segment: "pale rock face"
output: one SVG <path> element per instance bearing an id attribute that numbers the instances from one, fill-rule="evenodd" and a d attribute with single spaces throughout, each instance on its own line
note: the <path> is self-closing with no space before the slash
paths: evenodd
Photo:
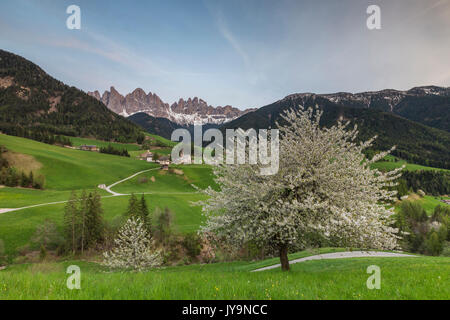
<path id="1" fill-rule="evenodd" d="M 98 90 L 97 90 L 93 92 L 89 92 L 89 96 L 90 95 L 97 99 L 97 100 L 101 100 L 101 98 L 100 94 Z"/>
<path id="2" fill-rule="evenodd" d="M 87 93 L 102 102 L 111 110 L 123 116 L 128 116 L 136 113 L 143 112 L 155 117 L 160 117 L 168 119 L 179 124 L 186 125 L 197 123 L 207 124 L 208 123 L 221 124 L 235 119 L 248 112 L 256 109 L 248 109 L 243 111 L 228 105 L 224 107 L 212 107 L 205 101 L 196 97 L 186 100 L 182 99 L 170 105 L 162 101 L 160 97 L 154 93 L 149 92 L 147 95 L 143 89 L 138 88 L 124 97 L 112 86 L 109 91 L 105 91 L 101 98 L 98 91 Z"/>

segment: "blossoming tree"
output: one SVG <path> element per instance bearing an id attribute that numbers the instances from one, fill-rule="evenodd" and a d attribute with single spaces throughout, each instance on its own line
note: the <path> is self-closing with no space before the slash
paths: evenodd
<path id="1" fill-rule="evenodd" d="M 131 216 L 119 231 L 117 237 L 114 241 L 115 245 L 112 251 L 104 253 L 104 260 L 103 264 L 109 267 L 114 268 L 132 269 L 139 271 L 149 268 L 160 266 L 162 264 L 162 260 L 160 252 L 155 250 L 153 243 L 150 239 L 146 226 L 140 218 Z"/>
<path id="2" fill-rule="evenodd" d="M 370 164 L 386 156 L 391 150 L 379 153 L 370 160 L 365 157 L 363 150 L 371 146 L 376 137 L 365 142 L 357 143 L 357 127 L 347 130 L 348 124 L 340 121 L 330 128 L 320 128 L 319 123 L 322 113 L 317 109 L 305 109 L 301 107 L 298 111 L 291 110 L 282 116 L 288 124 L 282 128 L 278 125 L 281 135 L 278 173 L 271 176 L 263 176 L 259 174 L 260 165 L 225 165 L 215 167 L 214 171 L 219 188 L 219 192 L 209 188 L 205 191 L 209 196 L 208 200 L 201 202 L 207 221 L 201 231 L 215 234 L 237 247 L 250 240 L 266 245 L 275 246 L 278 250 L 283 271 L 289 270 L 288 249 L 294 243 L 304 243 L 306 234 L 315 233 L 333 242 L 334 245 L 383 249 L 394 249 L 397 245 L 397 229 L 391 227 L 391 217 L 394 209 L 387 205 L 394 200 L 396 192 L 388 188 L 396 185 L 395 181 L 400 175 L 401 168 L 388 172 L 384 172 L 370 168 Z"/>

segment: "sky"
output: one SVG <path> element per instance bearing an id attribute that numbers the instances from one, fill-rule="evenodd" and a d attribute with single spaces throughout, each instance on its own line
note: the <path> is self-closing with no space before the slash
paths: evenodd
<path id="1" fill-rule="evenodd" d="M 264 106 L 293 93 L 306 92 L 320 93 L 373 91 L 388 88 L 404 90 L 423 85 L 450 86 L 450 0 L 312 0 L 308 1 L 292 0 L 205 0 L 117 1 L 89 0 L 83 1 L 67 0 L 0 0 L 0 48 L 20 55 L 34 62 L 55 78 L 86 91 L 98 90 L 102 93 L 113 86 L 124 95 L 138 88 L 157 94 L 169 105 L 179 99 L 197 96 L 214 106 L 232 105 L 241 109 Z M 78 5 L 81 10 L 81 30 L 71 30 L 66 27 L 67 14 L 66 10 L 69 5 Z M 381 29 L 370 30 L 365 23 L 369 16 L 366 11 L 369 5 L 379 5 L 381 12 Z"/>

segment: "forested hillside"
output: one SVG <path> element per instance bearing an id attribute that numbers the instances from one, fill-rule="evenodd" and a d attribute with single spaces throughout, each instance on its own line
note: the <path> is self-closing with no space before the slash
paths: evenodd
<path id="1" fill-rule="evenodd" d="M 81 136 L 123 142 L 134 142 L 144 138 L 139 128 L 131 122 L 109 110 L 100 102 L 74 87 L 70 87 L 50 76 L 34 63 L 14 54 L 0 50 L 0 131 L 7 134 L 25 137 L 40 141 L 47 142 L 54 140 L 54 135 Z"/>
<path id="2" fill-rule="evenodd" d="M 450 169 L 450 133 L 445 131 L 429 127 L 393 114 L 371 109 L 352 108 L 339 105 L 319 96 L 312 95 L 306 99 L 302 96 L 291 96 L 247 114 L 222 126 L 222 130 L 229 128 L 266 128 L 275 127 L 277 121 L 283 124 L 283 120 L 279 115 L 289 108 L 297 108 L 301 105 L 308 107 L 318 105 L 324 112 L 321 122 L 323 126 L 330 126 L 339 119 L 348 120 L 359 126 L 359 139 L 365 140 L 376 135 L 378 136 L 374 146 L 375 150 L 386 150 L 395 145 L 397 148 L 393 154 L 412 163 L 441 168 Z"/>

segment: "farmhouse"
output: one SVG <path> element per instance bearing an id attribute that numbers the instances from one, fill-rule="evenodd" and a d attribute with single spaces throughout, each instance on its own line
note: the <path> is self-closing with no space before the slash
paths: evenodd
<path id="1" fill-rule="evenodd" d="M 170 164 L 170 160 L 168 156 L 164 156 L 160 157 L 157 161 L 160 165 L 162 170 L 168 170 Z"/>
<path id="2" fill-rule="evenodd" d="M 80 145 L 80 150 L 88 151 L 99 152 L 99 148 L 95 145 L 82 145 L 81 147 Z"/>
<path id="3" fill-rule="evenodd" d="M 143 160 L 149 162 L 153 162 L 153 153 L 148 150 L 146 150 L 148 151 L 140 155 L 140 160 Z"/>

